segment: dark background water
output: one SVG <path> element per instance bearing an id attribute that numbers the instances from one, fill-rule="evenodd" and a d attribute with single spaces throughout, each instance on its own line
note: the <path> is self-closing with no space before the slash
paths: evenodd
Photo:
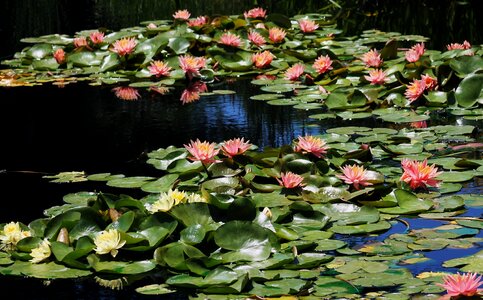
<path id="1" fill-rule="evenodd" d="M 62 197 L 65 193 L 105 188 L 88 184 L 50 184 L 41 176 L 65 171 L 108 172 L 134 175 L 145 174 L 156 174 L 156 170 L 144 165 L 147 152 L 170 145 L 181 146 L 196 138 L 216 142 L 235 137 L 244 137 L 261 147 L 286 145 L 299 135 L 323 133 L 327 128 L 349 125 L 366 126 L 389 126 L 374 119 L 346 122 L 340 120 L 318 121 L 307 118 L 313 111 L 296 110 L 291 107 L 274 107 L 260 101 L 249 101 L 248 97 L 258 90 L 246 80 L 233 83 L 221 83 L 209 89 L 234 89 L 237 94 L 206 96 L 194 104 L 180 105 L 179 98 L 182 87 L 177 88 L 171 95 L 163 96 L 142 91 L 140 101 L 123 101 L 115 97 L 109 86 L 93 87 L 79 83 L 60 88 L 48 85 L 40 87 L 0 88 L 0 179 L 2 207 L 0 211 L 0 223 L 16 220 L 26 223 L 42 216 L 42 209 L 62 204 Z M 330 12 L 337 15 L 337 21 L 346 34 L 355 35 L 366 29 L 376 28 L 381 30 L 423 35 L 430 38 L 429 48 L 443 49 L 447 43 L 468 40 L 474 44 L 482 43 L 481 18 L 477 18 L 479 1 L 451 1 L 355 0 L 339 1 L 346 9 L 340 11 L 326 1 L 241 1 L 203 0 L 197 1 L 109 0 L 2 0 L 0 15 L 0 58 L 8 58 L 25 45 L 19 42 L 21 38 L 54 33 L 72 34 L 80 30 L 104 27 L 114 30 L 137 25 L 143 20 L 170 19 L 174 10 L 188 8 L 193 15 L 238 14 L 255 6 L 262 6 L 270 12 L 278 12 L 290 15 L 307 12 Z M 100 289 L 95 282 L 55 281 L 47 287 L 35 280 L 20 278 L 0 277 L 0 288 L 4 291 L 8 289 L 16 299 L 63 299 L 67 297 L 78 299 L 138 299 L 145 298 L 128 289 L 122 292 Z M 454 120 L 442 119 L 433 122 L 454 122 Z M 476 185 L 475 192 L 481 191 L 481 185 Z"/>

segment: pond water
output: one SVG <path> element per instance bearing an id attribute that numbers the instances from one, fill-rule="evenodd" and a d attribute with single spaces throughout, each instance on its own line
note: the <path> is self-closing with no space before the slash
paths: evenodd
<path id="1" fill-rule="evenodd" d="M 250 78 L 219 82 L 209 85 L 210 90 L 233 90 L 236 94 L 203 96 L 200 101 L 184 105 L 179 100 L 183 87 L 178 87 L 168 95 L 163 96 L 152 92 L 142 91 L 138 101 L 124 101 L 116 97 L 111 86 L 93 87 L 83 83 L 71 84 L 61 88 L 48 85 L 33 87 L 1 88 L 0 133 L 2 140 L 0 151 L 0 182 L 2 189 L 3 208 L 0 212 L 0 222 L 15 220 L 26 223 L 42 216 L 43 209 L 61 204 L 62 195 L 83 190 L 92 190 L 110 192 L 117 189 L 91 183 L 57 184 L 47 182 L 42 176 L 65 171 L 85 171 L 89 174 L 105 172 L 120 173 L 128 175 L 156 175 L 156 170 L 145 164 L 148 152 L 171 145 L 181 146 L 196 138 L 217 142 L 236 137 L 245 137 L 262 149 L 289 144 L 298 136 L 323 134 L 329 128 L 344 126 L 390 127 L 399 129 L 408 125 L 386 123 L 374 118 L 344 121 L 340 119 L 324 121 L 308 118 L 314 112 L 286 106 L 271 106 L 261 101 L 250 101 L 249 97 L 259 92 L 258 87 L 251 84 Z M 68 296 L 77 299 L 136 299 L 153 298 L 140 295 L 128 287 L 122 291 L 101 288 L 92 280 L 83 281 L 59 280 L 48 285 L 32 279 L 1 277 L 0 288 L 7 290 L 19 299 L 63 299 Z M 15 40 L 25 36 L 83 29 L 83 25 L 113 27 L 129 26 L 141 20 L 147 19 L 145 10 L 134 17 L 114 18 L 117 9 L 99 1 L 86 1 L 95 7 L 94 14 L 83 23 L 80 17 L 60 25 L 65 16 L 57 15 L 57 22 L 46 22 L 34 14 L 35 6 L 8 5 L 13 12 L 25 8 L 34 15 L 29 26 L 20 22 L 13 36 Z M 413 273 L 440 270 L 442 261 L 455 257 L 470 255 L 482 249 L 480 243 L 475 247 L 463 250 L 449 249 L 424 253 L 432 261 L 410 267 Z M 359 244 L 372 240 L 382 240 L 391 234 L 408 230 L 404 223 L 398 222 L 383 235 L 348 239 L 349 243 Z M 427 125 L 454 124 L 482 125 L 475 121 L 463 121 L 453 116 L 441 114 L 429 121 Z M 412 229 L 438 226 L 445 222 L 413 219 L 404 219 Z M 480 37 L 473 28 L 464 32 L 455 28 L 450 35 L 459 41 L 469 37 L 477 43 Z M 365 11 L 373 13 L 364 26 L 375 26 L 380 15 L 389 10 L 367 6 Z M 475 178 L 460 193 L 481 194 L 481 182 Z M 414 32 L 414 26 L 412 32 L 433 37 L 439 48 L 449 42 L 433 32 Z M 463 10 L 470 21 L 474 17 L 471 8 L 474 2 L 467 2 Z M 155 6 L 148 17 L 167 12 L 166 7 Z M 470 209 L 464 216 L 481 217 L 481 209 Z M 19 49 L 19 44 L 13 43 L 8 53 L 0 52 L 5 57 Z M 48 24 L 37 31 L 22 31 L 37 24 Z M 388 23 L 386 30 L 405 31 L 393 23 Z M 51 3 L 60 11 L 66 6 L 61 1 Z M 181 293 L 164 299 L 185 299 L 186 295 Z M 75 9 L 68 5 L 67 12 L 75 16 Z M 143 278 L 146 283 L 156 282 L 156 278 Z M 459 12 L 463 8 L 457 5 L 452 12 Z M 1 32 L 10 31 L 12 27 L 3 27 Z M 149 1 L 142 1 L 142 5 L 147 6 Z M 273 1 L 264 1 L 274 6 Z M 158 18 L 169 18 L 169 14 Z M 355 26 L 348 22 L 346 27 Z M 421 17 L 428 17 L 427 11 Z M 102 18 L 103 12 L 109 17 Z M 476 237 L 482 237 L 481 231 Z"/>

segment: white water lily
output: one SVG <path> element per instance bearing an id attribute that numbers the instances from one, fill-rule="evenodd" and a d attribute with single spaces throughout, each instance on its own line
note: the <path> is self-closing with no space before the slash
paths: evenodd
<path id="1" fill-rule="evenodd" d="M 205 198 L 204 199 L 201 195 L 194 193 L 192 193 L 188 195 L 186 203 L 202 202 L 207 202 Z"/>
<path id="2" fill-rule="evenodd" d="M 5 225 L 4 224 L 3 230 L 0 235 L 0 240 L 2 244 L 0 248 L 4 248 L 8 250 L 14 249 L 18 242 L 24 238 L 27 237 L 31 236 L 31 235 L 30 231 L 25 231 L 20 228 L 20 223 L 18 222 L 11 222 Z"/>
<path id="3" fill-rule="evenodd" d="M 95 250 L 97 254 L 106 254 L 110 253 L 114 258 L 118 254 L 118 250 L 127 242 L 125 240 L 121 240 L 121 236 L 119 232 L 115 229 L 108 229 L 110 230 L 100 232 L 94 239 L 94 242 L 96 246 Z"/>
<path id="4" fill-rule="evenodd" d="M 46 259 L 51 256 L 51 252 L 50 243 L 47 239 L 44 239 L 39 245 L 39 246 L 33 249 L 32 250 L 30 254 L 31 257 L 30 262 L 34 263 L 38 263 Z"/>

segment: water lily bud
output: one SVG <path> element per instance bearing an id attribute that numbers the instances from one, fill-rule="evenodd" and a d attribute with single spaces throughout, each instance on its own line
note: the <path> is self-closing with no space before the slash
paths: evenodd
<path id="1" fill-rule="evenodd" d="M 262 212 L 264 214 L 270 219 L 272 218 L 272 214 L 270 209 L 267 207 L 265 207 Z"/>
<path id="2" fill-rule="evenodd" d="M 113 222 L 117 221 L 122 214 L 123 213 L 118 212 L 117 210 L 113 208 L 109 208 L 108 213 L 109 211 L 109 216 L 112 221 Z"/>
<path id="3" fill-rule="evenodd" d="M 68 231 L 64 226 L 63 228 L 61 228 L 57 237 L 57 241 L 60 242 L 65 243 L 63 244 L 69 245 L 70 243 Z"/>

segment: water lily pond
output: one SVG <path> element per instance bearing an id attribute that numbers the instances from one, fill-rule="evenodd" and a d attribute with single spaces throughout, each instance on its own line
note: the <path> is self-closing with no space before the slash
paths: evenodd
<path id="1" fill-rule="evenodd" d="M 235 15 L 193 16 L 186 10 L 173 11 L 172 20 L 148 20 L 122 30 L 85 30 L 71 35 L 55 34 L 21 39 L 26 47 L 1 63 L 0 87 L 5 100 L 0 123 L 8 143 L 3 149 L 0 179 L 5 192 L 0 222 L 0 287 L 19 287 L 18 296 L 41 297 L 129 298 L 210 299 L 376 299 L 438 299 L 446 295 L 448 276 L 457 272 L 483 274 L 481 177 L 483 169 L 480 123 L 483 116 L 483 48 L 468 41 L 455 41 L 443 49 L 427 49 L 428 37 L 369 29 L 357 36 L 346 36 L 328 14 L 313 13 L 288 17 L 259 7 Z M 476 296 L 476 289 L 459 292 Z"/>

